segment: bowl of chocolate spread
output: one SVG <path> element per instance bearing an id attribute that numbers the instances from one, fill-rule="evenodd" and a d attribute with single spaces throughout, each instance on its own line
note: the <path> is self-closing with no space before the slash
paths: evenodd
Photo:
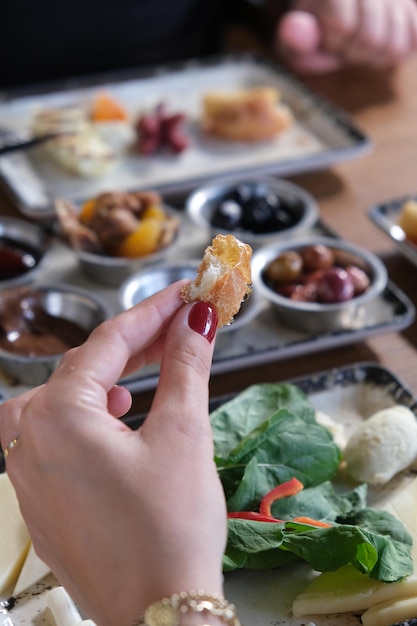
<path id="1" fill-rule="evenodd" d="M 85 290 L 70 286 L 49 286 L 45 285 L 33 286 L 24 285 L 0 291 L 0 369 L 14 382 L 30 386 L 34 386 L 44 383 L 52 373 L 67 350 L 82 344 L 96 326 L 112 315 L 109 306 L 98 297 Z"/>

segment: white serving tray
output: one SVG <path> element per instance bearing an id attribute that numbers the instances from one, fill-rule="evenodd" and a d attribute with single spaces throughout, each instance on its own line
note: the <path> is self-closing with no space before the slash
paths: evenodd
<path id="1" fill-rule="evenodd" d="M 135 119 L 142 113 L 164 100 L 170 112 L 183 111 L 187 117 L 185 129 L 191 140 L 191 146 L 179 155 L 160 154 L 150 157 L 143 157 L 131 151 L 123 156 L 114 172 L 98 180 L 85 180 L 67 175 L 45 159 L 38 150 L 9 154 L 0 158 L 0 179 L 21 211 L 32 219 L 44 219 L 53 214 L 52 207 L 53 199 L 58 196 L 76 200 L 84 200 L 104 190 L 123 189 L 127 190 L 156 188 L 167 194 L 187 192 L 211 178 L 239 174 L 270 174 L 282 176 L 330 166 L 336 163 L 362 154 L 370 149 L 370 142 L 347 113 L 311 92 L 293 76 L 271 62 L 245 55 L 215 58 L 205 62 L 191 61 L 180 66 L 159 68 L 147 75 L 114 74 L 102 78 L 100 82 L 86 79 L 79 83 L 62 84 L 49 87 L 50 91 L 27 95 L 12 93 L 0 94 L 0 126 L 17 129 L 28 126 L 35 111 L 41 108 L 75 104 L 89 107 L 97 90 L 104 89 L 116 98 Z M 275 86 L 281 91 L 283 101 L 292 109 L 296 120 L 289 129 L 272 141 L 253 144 L 227 142 L 205 137 L 200 128 L 202 94 L 213 89 L 233 89 L 264 85 Z"/>

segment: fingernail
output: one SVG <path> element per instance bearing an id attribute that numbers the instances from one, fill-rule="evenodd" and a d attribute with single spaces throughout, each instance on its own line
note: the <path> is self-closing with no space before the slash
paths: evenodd
<path id="1" fill-rule="evenodd" d="M 189 313 L 188 322 L 190 328 L 204 337 L 211 343 L 215 337 L 218 321 L 218 316 L 215 307 L 205 302 L 199 301 L 194 304 Z"/>

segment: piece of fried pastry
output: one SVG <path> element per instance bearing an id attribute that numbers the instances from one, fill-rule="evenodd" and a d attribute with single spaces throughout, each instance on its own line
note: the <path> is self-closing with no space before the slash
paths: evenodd
<path id="1" fill-rule="evenodd" d="M 282 103 L 280 93 L 275 87 L 258 87 L 229 92 L 225 91 L 213 91 L 205 94 L 203 98 L 203 111 L 202 126 L 206 133 L 228 140 L 252 142 L 271 139 L 288 128 L 293 119 L 290 109 Z"/>
<path id="2" fill-rule="evenodd" d="M 196 278 L 185 286 L 182 291 L 182 297 L 186 302 L 199 301 L 209 302 L 216 307 L 218 315 L 218 328 L 230 323 L 238 312 L 242 302 L 251 293 L 251 264 L 252 248 L 247 244 L 243 243 L 233 236 L 229 235 L 217 235 L 213 240 L 211 245 L 206 248 L 202 261 L 198 269 Z"/>

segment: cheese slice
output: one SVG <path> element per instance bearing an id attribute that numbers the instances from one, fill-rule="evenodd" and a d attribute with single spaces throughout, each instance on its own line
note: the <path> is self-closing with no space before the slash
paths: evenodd
<path id="1" fill-rule="evenodd" d="M 32 543 L 30 541 L 30 546 L 25 560 L 14 588 L 12 594 L 15 597 L 41 580 L 50 573 L 50 569 L 38 556 L 35 551 Z"/>
<path id="2" fill-rule="evenodd" d="M 362 616 L 362 621 L 365 626 L 389 626 L 395 623 L 405 621 L 409 619 L 417 617 L 417 593 L 410 584 L 407 595 L 411 597 L 398 597 L 392 600 L 388 600 L 384 602 L 378 602 L 369 608 Z M 408 531 L 412 535 L 413 541 L 412 549 L 411 553 L 415 564 L 417 564 L 417 479 L 413 479 L 415 480 L 406 488 L 398 493 L 384 508 L 401 520 Z M 417 572 L 415 567 L 415 575 L 404 581 L 404 585 L 417 576 Z"/>
<path id="3" fill-rule="evenodd" d="M 393 624 L 406 621 L 417 616 L 417 597 L 408 597 L 406 598 L 400 598 L 394 601 L 390 600 L 385 602 L 378 603 L 373 606 L 362 615 L 361 619 L 364 626 L 390 626 Z"/>
<path id="4" fill-rule="evenodd" d="M 46 601 L 46 606 L 53 615 L 55 626 L 96 626 L 95 622 L 89 619 L 83 620 L 74 602 L 64 587 L 59 586 L 47 592 Z"/>
<path id="5" fill-rule="evenodd" d="M 75 604 L 64 587 L 58 586 L 47 592 L 46 605 L 52 613 L 56 626 L 74 626 L 82 623 L 82 618 Z"/>
<path id="6" fill-rule="evenodd" d="M 22 516 L 20 510 L 15 491 L 6 473 L 0 474 L 0 518 L 1 522 L 0 543 L 0 593 L 5 593 L 14 583 L 18 576 L 28 551 L 30 543 L 30 539 L 29 534 Z"/>
<path id="7" fill-rule="evenodd" d="M 385 583 L 371 579 L 357 570 L 352 566 L 348 565 L 335 572 L 326 572 L 321 574 L 310 583 L 295 599 L 292 607 L 294 616 L 361 611 L 369 609 L 378 603 L 383 603 L 381 607 L 389 618 L 388 622 L 369 621 L 367 626 L 386 626 L 404 620 L 403 614 L 405 609 L 414 611 L 408 618 L 417 616 L 417 605 L 412 609 L 409 602 L 400 600 L 417 595 L 417 570 L 406 580 L 396 583 Z M 415 565 L 417 561 L 417 479 L 414 479 L 409 485 L 395 495 L 384 507 L 402 522 L 413 539 L 411 554 Z M 370 617 L 368 612 L 368 621 L 376 612 L 376 606 Z M 394 617 L 398 612 L 398 618 Z"/>
<path id="8" fill-rule="evenodd" d="M 411 554 L 416 568 L 417 560 L 417 478 L 416 478 L 394 496 L 383 508 L 399 519 L 412 537 L 413 541 L 411 552 Z"/>
<path id="9" fill-rule="evenodd" d="M 377 602 L 396 599 L 401 596 L 417 594 L 417 574 L 412 575 L 406 580 L 396 583 L 385 583 L 370 578 L 351 565 L 347 565 L 334 572 L 326 572 L 321 574 L 310 583 L 305 590 L 298 595 L 294 601 L 292 607 L 293 615 L 297 617 L 307 615 L 363 611 L 371 607 Z"/>

